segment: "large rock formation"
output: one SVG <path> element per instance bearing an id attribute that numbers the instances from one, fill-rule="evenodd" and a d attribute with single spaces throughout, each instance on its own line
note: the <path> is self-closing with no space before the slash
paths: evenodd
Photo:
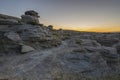
<path id="1" fill-rule="evenodd" d="M 23 22 L 29 24 L 39 24 L 39 18 L 38 20 L 39 16 L 38 13 L 32 10 L 28 11 L 26 11 L 25 14 L 21 16 Z"/>
<path id="2" fill-rule="evenodd" d="M 1 26 L 0 24 L 0 33 L 1 33 L 0 39 L 1 47 L 0 45 L 1 49 L 0 52 L 1 52 L 0 54 L 3 55 L 4 55 L 4 53 L 8 54 L 8 53 L 12 54 L 10 53 L 16 53 L 17 51 L 17 55 L 19 53 L 23 53 L 31 51 L 35 48 L 36 49 L 43 48 L 47 48 L 54 47 L 60 45 L 61 41 L 59 37 L 53 36 L 52 32 L 48 29 L 50 28 L 45 27 L 41 25 L 42 26 L 38 25 L 31 25 L 31 23 L 39 24 L 38 17 L 39 17 L 37 12 L 33 11 L 26 11 L 24 16 L 28 16 L 28 17 L 30 21 L 25 21 L 28 19 L 26 17 L 22 18 L 22 20 L 19 20 L 21 24 L 17 25 L 19 24 L 13 24 L 11 25 L 12 22 L 11 21 L 9 25 L 7 20 L 6 22 L 6 20 L 10 19 L 18 21 L 16 18 L 8 16 L 3 15 L 1 16 L 2 20 L 2 21 L 0 22 L 5 21 L 6 26 L 5 24 L 4 26 L 3 22 Z M 26 45 L 28 46 L 26 46 L 21 46 L 21 44 Z M 25 24 L 23 23 L 28 23 L 30 22 L 30 24 Z M 36 20 L 34 20 L 30 19 L 32 18 Z M 26 48 L 24 49 L 23 47 L 24 47 Z"/>
<path id="3" fill-rule="evenodd" d="M 120 33 L 91 33 L 79 32 L 63 30 L 62 31 L 53 29 L 53 26 L 50 26 L 46 27 L 42 25 L 30 25 L 33 24 L 39 24 L 38 20 L 38 13 L 33 11 L 27 11 L 23 16 L 22 20 L 17 20 L 16 18 L 10 17 L 9 18 L 18 21 L 19 25 L 17 24 L 8 24 L 8 21 L 4 21 L 9 19 L 8 18 L 8 16 L 0 17 L 2 21 L 6 22 L 0 26 L 0 79 L 5 80 L 97 80 L 95 79 L 102 80 L 119 80 L 120 68 L 119 70 L 120 64 Z M 3 25 L 6 24 L 8 25 Z"/>

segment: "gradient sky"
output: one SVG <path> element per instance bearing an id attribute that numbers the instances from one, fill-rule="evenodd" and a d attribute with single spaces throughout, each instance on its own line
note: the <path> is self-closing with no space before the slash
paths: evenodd
<path id="1" fill-rule="evenodd" d="M 64 29 L 68 29 L 86 31 L 93 31 L 104 32 L 119 31 L 120 33 L 120 0 L 0 0 L 0 13 L 5 14 L 6 14 L 19 17 L 27 10 L 34 10 L 38 12 L 39 12 L 40 16 L 41 16 L 40 21 L 40 23 L 42 23 L 46 25 L 54 25 L 56 29 L 62 28 Z"/>

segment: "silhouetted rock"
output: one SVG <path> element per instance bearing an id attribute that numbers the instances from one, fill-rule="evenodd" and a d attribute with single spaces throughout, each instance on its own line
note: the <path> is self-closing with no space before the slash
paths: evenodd
<path id="1" fill-rule="evenodd" d="M 26 11 L 25 14 L 26 15 L 35 16 L 33 17 L 38 17 L 39 18 L 40 17 L 37 12 L 33 10 L 28 10 L 30 11 Z"/>

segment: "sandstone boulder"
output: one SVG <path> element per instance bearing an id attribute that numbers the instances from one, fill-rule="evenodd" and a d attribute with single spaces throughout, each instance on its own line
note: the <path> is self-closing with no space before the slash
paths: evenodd
<path id="1" fill-rule="evenodd" d="M 24 45 L 21 45 L 21 52 L 24 53 L 30 52 L 36 50 L 32 47 L 27 45 L 22 44 Z"/>
<path id="2" fill-rule="evenodd" d="M 19 35 L 19 34 L 16 33 L 12 31 L 8 32 L 7 32 L 3 35 L 5 36 L 9 39 L 13 41 L 18 42 L 22 41 L 22 40 Z"/>
<path id="3" fill-rule="evenodd" d="M 24 23 L 31 24 L 39 24 L 39 19 L 36 17 L 28 15 L 22 15 L 21 18 L 22 16 L 22 20 Z"/>
<path id="4" fill-rule="evenodd" d="M 36 11 L 30 10 L 28 11 L 26 11 L 24 15 L 21 16 L 22 20 L 22 22 L 29 24 L 39 24 L 39 19 L 38 18 L 40 17 Z"/>

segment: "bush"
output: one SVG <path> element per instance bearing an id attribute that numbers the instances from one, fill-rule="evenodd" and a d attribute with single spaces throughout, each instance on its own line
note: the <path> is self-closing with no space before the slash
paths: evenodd
<path id="1" fill-rule="evenodd" d="M 27 22 L 27 24 L 36 25 L 40 25 L 36 22 Z"/>
<path id="2" fill-rule="evenodd" d="M 49 30 L 53 30 L 53 26 L 51 25 L 49 25 L 48 28 Z"/>

